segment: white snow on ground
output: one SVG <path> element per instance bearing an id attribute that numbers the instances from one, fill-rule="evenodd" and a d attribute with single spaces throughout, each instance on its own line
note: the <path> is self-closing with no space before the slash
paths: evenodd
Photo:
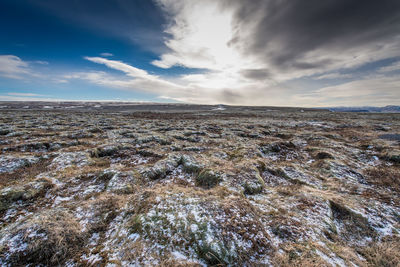
<path id="1" fill-rule="evenodd" d="M 21 157 L 5 156 L 0 156 L 0 173 L 9 172 L 11 172 L 23 167 L 29 166 L 29 165 L 37 163 L 40 159 L 38 157 L 30 156 Z"/>
<path id="2" fill-rule="evenodd" d="M 90 162 L 89 156 L 88 153 L 84 152 L 63 152 L 65 153 L 61 153 L 55 158 L 54 158 L 50 166 L 49 167 L 50 169 L 54 169 L 58 171 L 62 170 L 69 167 L 76 165 L 77 167 L 81 167 L 89 164 Z"/>

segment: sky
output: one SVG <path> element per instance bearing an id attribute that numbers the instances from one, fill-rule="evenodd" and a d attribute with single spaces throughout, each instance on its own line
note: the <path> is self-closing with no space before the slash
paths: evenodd
<path id="1" fill-rule="evenodd" d="M 58 101 L 71 100 L 100 101 L 179 102 L 201 104 L 218 104 L 313 107 L 344 106 L 373 106 L 400 105 L 400 0 L 225 0 L 41 0 L 0 0 L 0 101 L 27 100 Z"/>

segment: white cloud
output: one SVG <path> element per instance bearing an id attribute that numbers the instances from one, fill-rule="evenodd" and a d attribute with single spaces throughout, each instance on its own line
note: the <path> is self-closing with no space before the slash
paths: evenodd
<path id="1" fill-rule="evenodd" d="M 375 42 L 364 42 L 356 40 L 375 34 L 353 33 L 354 38 L 345 35 L 348 39 L 334 43 L 323 43 L 319 46 L 312 45 L 312 41 L 301 54 L 294 54 L 290 51 L 285 51 L 286 48 L 296 48 L 296 43 L 287 43 L 290 34 L 294 34 L 293 29 L 282 26 L 287 32 L 279 32 L 280 25 L 265 25 L 265 20 L 271 18 L 272 22 L 275 15 L 279 18 L 282 14 L 272 14 L 269 10 L 270 3 L 261 1 L 250 2 L 244 1 L 204 0 L 200 1 L 192 0 L 181 1 L 175 0 L 157 0 L 158 5 L 167 13 L 170 22 L 165 30 L 171 37 L 164 42 L 170 50 L 160 56 L 160 59 L 152 62 L 156 66 L 163 68 L 169 68 L 175 65 L 220 72 L 219 76 L 233 74 L 239 77 L 248 69 L 268 70 L 269 78 L 278 81 L 285 81 L 297 78 L 330 72 L 340 69 L 348 69 L 357 67 L 366 63 L 392 57 L 398 56 L 400 47 L 400 35 L 395 35 L 388 39 L 379 40 Z M 246 13 L 246 5 L 253 6 L 259 6 L 243 17 L 237 15 Z M 265 40 L 256 49 L 249 45 L 258 39 Z M 353 45 L 347 44 L 346 41 L 351 41 Z M 317 40 L 319 36 L 310 36 Z M 305 42 L 306 39 L 298 42 Z M 269 34 L 269 36 L 259 36 Z"/>
<path id="2" fill-rule="evenodd" d="M 25 96 L 16 96 L 4 95 L 0 95 L 0 101 L 55 101 L 59 102 L 60 101 L 69 101 L 71 100 L 52 98 L 48 98 Z"/>
<path id="3" fill-rule="evenodd" d="M 18 57 L 13 55 L 0 55 L 0 76 L 8 78 L 18 79 L 22 79 L 25 75 L 30 75 L 31 73 L 30 69 L 28 68 L 29 64 Z"/>
<path id="4" fill-rule="evenodd" d="M 238 103 L 260 105 L 298 105 L 312 106 L 316 104 L 306 95 L 314 93 L 311 89 L 303 88 L 286 88 L 282 84 L 293 79 L 318 75 L 314 80 L 355 79 L 362 79 L 354 74 L 351 70 L 367 63 L 399 55 L 399 37 L 395 36 L 386 42 L 362 43 L 341 49 L 341 45 L 332 44 L 313 48 L 302 54 L 300 58 L 294 58 L 292 64 L 300 62 L 305 66 L 299 67 L 277 65 L 274 56 L 274 51 L 285 54 L 281 50 L 286 47 L 277 36 L 271 36 L 262 48 L 264 52 L 260 54 L 251 50 L 248 45 L 249 40 L 257 38 L 256 33 L 266 15 L 265 10 L 261 6 L 250 18 L 239 20 L 235 19 L 243 6 L 228 5 L 225 1 L 205 0 L 201 1 L 189 0 L 185 1 L 167 0 L 156 1 L 169 16 L 170 22 L 165 31 L 171 36 L 164 43 L 171 50 L 161 55 L 160 59 L 152 62 L 156 67 L 167 68 L 177 65 L 193 68 L 205 69 L 205 73 L 184 75 L 174 80 L 177 84 L 205 91 L 198 99 L 194 96 L 177 98 L 182 101 L 211 103 L 218 102 L 231 104 Z M 370 93 L 359 88 L 359 95 Z M 304 97 L 296 97 L 300 89 Z M 397 69 L 396 65 L 385 71 Z M 390 82 L 384 78 L 381 82 Z M 394 100 L 387 99 L 391 104 Z M 270 53 L 271 57 L 264 57 Z"/>
<path id="5" fill-rule="evenodd" d="M 32 62 L 38 64 L 43 65 L 47 65 L 50 63 L 46 61 L 36 60 L 38 61 L 34 61 Z"/>
<path id="6" fill-rule="evenodd" d="M 170 17 L 171 22 L 165 31 L 172 37 L 164 42 L 171 51 L 162 55 L 160 60 L 153 61 L 153 64 L 162 68 L 168 68 L 175 65 L 180 65 L 192 68 L 201 68 L 220 71 L 233 68 L 237 68 L 238 64 L 244 63 L 238 52 L 229 43 L 233 36 L 234 31 L 232 20 L 232 13 L 227 10 L 223 11 L 217 1 L 204 0 L 202 1 L 187 1 L 159 0 L 158 2 L 163 9 Z"/>
<path id="7" fill-rule="evenodd" d="M 289 103 L 287 98 L 280 98 L 282 93 L 290 95 L 289 91 L 272 84 L 269 90 L 265 90 L 266 83 L 261 87 L 257 84 L 249 82 L 243 82 L 239 86 L 235 86 L 234 82 L 236 79 L 232 77 L 226 81 L 222 80 L 227 77 L 224 73 L 221 77 L 218 71 L 208 75 L 187 75 L 171 80 L 164 79 L 160 77 L 149 74 L 145 71 L 131 66 L 123 62 L 101 58 L 88 58 L 87 59 L 93 62 L 106 65 L 107 67 L 124 72 L 126 76 L 119 76 L 102 71 L 76 72 L 63 77 L 68 80 L 73 79 L 81 79 L 97 85 L 126 90 L 141 91 L 147 92 L 155 94 L 164 99 L 171 99 L 184 102 L 217 104 L 218 103 L 240 104 L 255 105 L 272 105 L 270 104 L 288 105 L 294 103 Z M 212 77 L 211 81 L 207 82 L 208 77 Z"/>
<path id="8" fill-rule="evenodd" d="M 371 105 L 400 104 L 400 92 L 398 88 L 400 79 L 392 77 L 381 76 L 369 77 L 362 80 L 357 80 L 333 86 L 329 86 L 314 90 L 306 90 L 300 94 L 297 87 L 285 87 L 278 83 L 270 82 L 261 83 L 244 80 L 237 85 L 234 84 L 237 78 L 228 76 L 224 73 L 214 72 L 203 74 L 196 74 L 184 75 L 173 80 L 168 80 L 149 74 L 145 71 L 131 66 L 123 62 L 97 58 L 96 60 L 88 59 L 94 62 L 105 65 L 111 68 L 124 72 L 126 76 L 120 77 L 104 72 L 78 72 L 64 77 L 68 79 L 82 79 L 98 85 L 128 90 L 143 91 L 156 94 L 162 99 L 169 99 L 183 102 L 216 104 L 221 103 L 231 104 L 250 105 L 303 106 L 342 106 Z"/>
<path id="9" fill-rule="evenodd" d="M 314 78 L 315 80 L 330 79 L 343 79 L 352 78 L 353 76 L 353 74 L 346 74 L 334 72 L 335 73 L 329 73 L 318 76 Z"/>
<path id="10" fill-rule="evenodd" d="M 124 63 L 120 61 L 112 60 L 107 59 L 99 57 L 84 57 L 85 59 L 95 63 L 102 64 L 103 64 L 110 68 L 114 69 L 119 70 L 125 73 L 129 76 L 137 78 L 151 78 L 151 77 L 145 70 L 139 69 Z"/>
<path id="11" fill-rule="evenodd" d="M 184 87 L 175 83 L 162 79 L 157 76 L 148 74 L 145 70 L 140 69 L 127 64 L 120 61 L 107 59 L 98 57 L 84 57 L 88 60 L 99 64 L 103 64 L 110 68 L 124 72 L 128 77 L 123 78 L 110 75 L 104 72 L 92 72 L 76 73 L 75 76 L 65 78 L 78 78 L 88 80 L 94 83 L 105 86 L 110 86 L 125 89 L 131 89 L 156 93 L 163 92 L 172 94 L 178 91 L 188 91 Z"/>
<path id="12" fill-rule="evenodd" d="M 7 93 L 7 95 L 14 96 L 26 97 L 41 96 L 47 96 L 45 95 L 38 94 L 32 93 L 19 93 L 9 92 L 11 93 Z"/>
<path id="13" fill-rule="evenodd" d="M 45 75 L 33 70 L 32 68 L 32 64 L 48 65 L 49 63 L 45 61 L 25 61 L 17 56 L 13 55 L 0 55 L 0 77 L 15 79 L 25 79 L 34 77 L 35 78 L 43 78 L 47 76 Z"/>
<path id="14" fill-rule="evenodd" d="M 299 102 L 309 102 L 311 106 L 363 106 L 367 105 L 374 106 L 383 106 L 389 104 L 400 105 L 400 89 L 399 91 L 400 78 L 394 77 L 376 76 L 332 86 L 327 86 L 306 94 L 297 94 L 293 97 Z"/>
<path id="15" fill-rule="evenodd" d="M 114 55 L 112 53 L 104 52 L 100 54 L 102 57 L 111 57 Z"/>
<path id="16" fill-rule="evenodd" d="M 400 61 L 398 61 L 388 66 L 382 67 L 378 69 L 378 72 L 384 73 L 385 72 L 389 72 L 396 71 L 400 70 Z"/>

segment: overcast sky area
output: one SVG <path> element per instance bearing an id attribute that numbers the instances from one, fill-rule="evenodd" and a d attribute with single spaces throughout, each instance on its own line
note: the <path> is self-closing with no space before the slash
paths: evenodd
<path id="1" fill-rule="evenodd" d="M 400 105 L 400 0 L 178 0 L 51 0 L 0 0 L 0 100 L 106 100 L 248 105 L 320 107 L 333 106 L 371 106 Z"/>

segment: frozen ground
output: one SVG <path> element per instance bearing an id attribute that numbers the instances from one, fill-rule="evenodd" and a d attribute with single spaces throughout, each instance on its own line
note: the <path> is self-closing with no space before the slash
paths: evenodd
<path id="1" fill-rule="evenodd" d="M 107 103 L 1 103 L 0 117 L 0 266 L 216 266 L 398 266 L 400 258 L 400 141 L 400 114 L 346 113 L 291 108 L 170 105 L 140 105 Z"/>

